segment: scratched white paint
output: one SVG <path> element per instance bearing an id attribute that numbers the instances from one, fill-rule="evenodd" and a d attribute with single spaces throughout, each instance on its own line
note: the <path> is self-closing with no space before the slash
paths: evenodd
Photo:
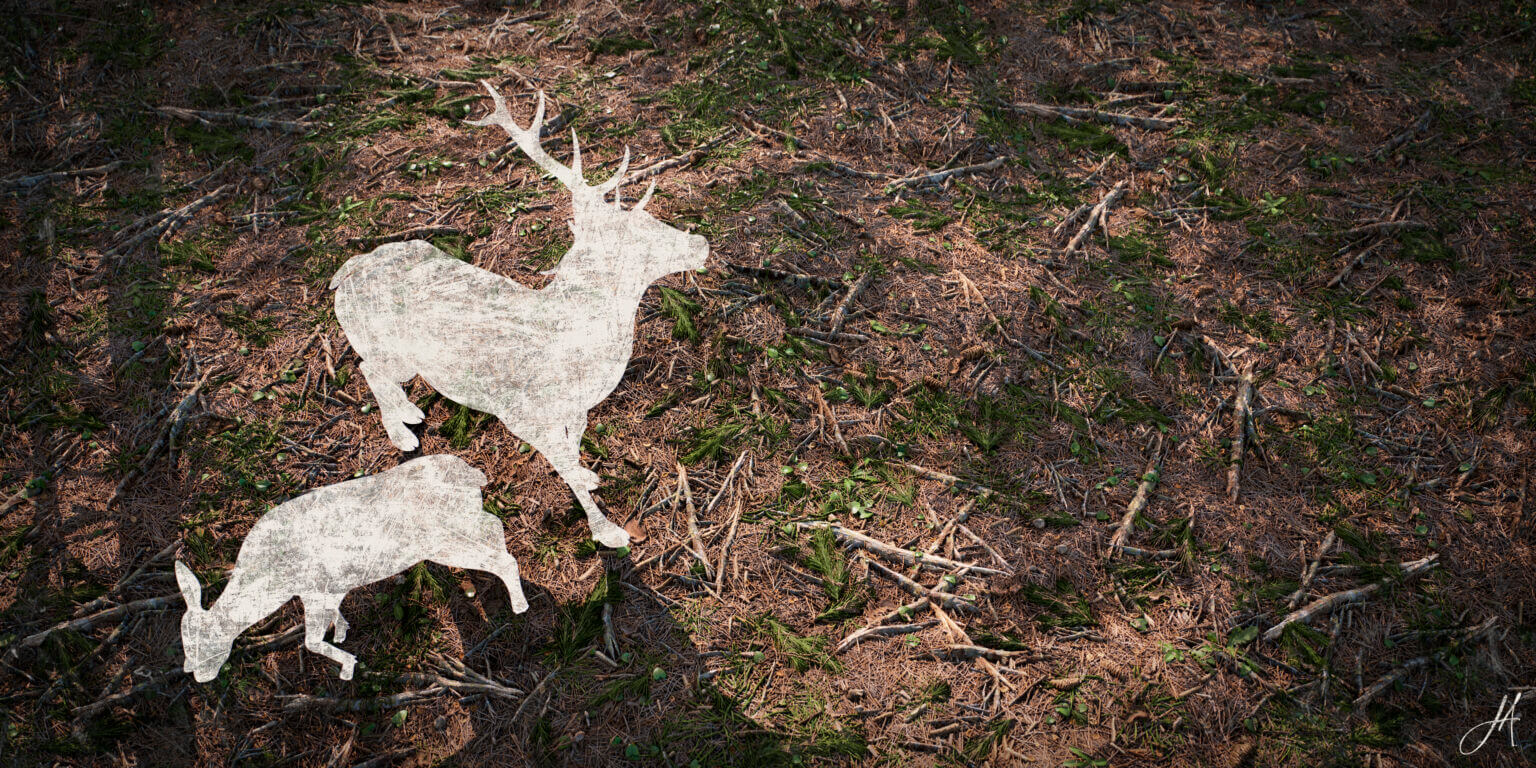
<path id="1" fill-rule="evenodd" d="M 181 625 L 186 669 L 201 683 L 216 677 L 238 635 L 297 596 L 303 602 L 306 648 L 341 663 L 340 679 L 352 679 L 356 657 L 323 640 L 328 627 L 335 627 L 334 642 L 344 642 L 349 626 L 338 610 L 348 591 L 401 572 L 427 559 L 447 566 L 493 572 L 506 584 L 516 614 L 529 607 L 521 589 L 517 561 L 506 551 L 502 522 L 482 509 L 484 474 L 452 454 L 416 458 L 382 473 L 317 489 L 271 509 L 255 523 L 242 545 L 227 585 L 214 606 L 203 609 L 200 585 L 191 570 L 179 560 L 175 564 L 176 576 L 187 606 Z"/>
<path id="2" fill-rule="evenodd" d="M 631 209 L 606 199 L 624 181 L 629 150 L 615 175 L 600 185 L 587 185 L 582 175 L 580 150 L 573 130 L 571 167 L 560 164 L 538 144 L 545 106 L 543 93 L 530 129 L 518 128 L 500 94 L 483 81 L 495 104 L 490 116 L 468 124 L 501 126 L 527 156 L 571 191 L 574 243 L 562 259 L 549 285 L 537 290 L 457 260 L 422 240 L 388 244 L 347 261 L 332 279 L 338 320 L 362 360 L 361 370 L 378 403 L 388 437 L 402 452 L 416 449 L 419 441 L 406 425 L 420 423 L 424 416 L 399 386 L 418 374 L 448 400 L 495 415 L 510 431 L 544 455 L 584 508 L 594 540 L 612 548 L 628 545 L 628 534 L 602 514 L 590 494 L 599 484 L 596 474 L 580 465 L 580 440 L 587 427 L 587 413 L 615 389 L 631 359 L 635 317 L 642 295 L 651 283 L 673 272 L 703 268 L 708 254 L 706 239 L 667 226 L 643 210 L 651 190 Z"/>

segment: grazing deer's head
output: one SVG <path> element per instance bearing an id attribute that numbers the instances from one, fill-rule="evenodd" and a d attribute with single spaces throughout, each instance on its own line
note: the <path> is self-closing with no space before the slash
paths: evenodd
<path id="1" fill-rule="evenodd" d="M 574 217 L 571 227 L 575 241 L 570 252 L 562 261 L 558 270 L 563 274 L 579 272 L 608 276 L 618 273 L 645 280 L 646 284 L 673 272 L 704 268 L 709 249 L 705 238 L 666 225 L 644 210 L 655 189 L 654 180 L 639 202 L 627 210 L 620 205 L 617 192 L 628 170 L 629 151 L 626 147 L 619 169 L 609 180 L 597 185 L 588 185 L 582 173 L 581 150 L 573 128 L 571 166 L 562 165 L 543 149 L 540 142 L 546 100 L 542 90 L 531 126 L 525 130 L 516 125 L 502 96 L 487 82 L 481 81 L 493 100 L 494 109 L 485 119 L 465 121 L 472 126 L 500 126 L 532 161 L 563 184 L 572 193 Z M 614 192 L 614 201 L 607 199 Z"/>
<path id="2" fill-rule="evenodd" d="M 178 559 L 175 563 L 175 574 L 187 607 L 182 622 L 182 634 L 184 649 L 184 671 L 192 674 L 197 682 L 206 682 L 215 678 L 230 655 L 235 633 L 228 632 L 220 615 L 203 608 L 200 585 L 192 571 Z"/>

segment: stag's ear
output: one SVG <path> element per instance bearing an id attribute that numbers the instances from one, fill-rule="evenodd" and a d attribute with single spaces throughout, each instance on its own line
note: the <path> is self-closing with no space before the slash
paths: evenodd
<path id="1" fill-rule="evenodd" d="M 182 594 L 189 610 L 202 610 L 201 593 L 201 587 L 195 575 L 179 558 L 174 564 L 176 578 Z"/>

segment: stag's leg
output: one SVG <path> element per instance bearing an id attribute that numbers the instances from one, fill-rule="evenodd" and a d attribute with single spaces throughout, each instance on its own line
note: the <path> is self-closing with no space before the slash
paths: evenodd
<path id="1" fill-rule="evenodd" d="M 338 626 L 338 643 L 342 640 L 344 621 L 340 616 L 339 607 L 344 595 L 313 594 L 301 596 L 305 612 L 305 647 L 312 652 L 322 655 L 341 664 L 340 680 L 352 680 L 356 659 L 353 655 L 324 641 L 326 630 L 334 623 Z"/>
<path id="2" fill-rule="evenodd" d="M 339 608 L 333 613 L 332 622 L 332 627 L 334 628 L 333 641 L 337 643 L 344 642 L 349 631 L 350 626 L 340 612 Z"/>
<path id="3" fill-rule="evenodd" d="M 408 452 L 417 448 L 419 444 L 418 437 L 405 425 L 422 423 L 424 416 L 423 412 L 411 402 L 400 385 L 416 375 L 409 366 L 366 359 L 359 367 L 379 405 L 384 427 L 392 443 L 402 451 Z"/>
<path id="4" fill-rule="evenodd" d="M 580 465 L 580 440 L 585 430 L 586 420 L 584 415 L 567 427 L 556 427 L 551 434 L 529 442 L 551 463 L 560 477 L 569 487 L 586 513 L 593 539 L 604 546 L 615 548 L 628 546 L 630 539 L 629 534 L 621 527 L 615 524 L 602 513 L 589 492 L 598 488 L 599 480 L 597 474 Z"/>

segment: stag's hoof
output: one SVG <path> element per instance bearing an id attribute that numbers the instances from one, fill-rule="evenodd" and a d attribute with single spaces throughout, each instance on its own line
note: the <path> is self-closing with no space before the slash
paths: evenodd
<path id="1" fill-rule="evenodd" d="M 392 443 L 400 450 L 407 453 L 416 450 L 419 445 L 419 441 L 415 434 L 401 423 L 386 428 L 388 436 Z"/>
<path id="2" fill-rule="evenodd" d="M 424 414 L 421 409 L 407 400 L 406 405 L 402 407 L 400 417 L 401 421 L 406 424 L 419 424 L 423 422 L 424 418 Z"/>
<path id="3" fill-rule="evenodd" d="M 631 536 L 622 528 L 605 519 L 598 523 L 592 525 L 592 535 L 594 540 L 606 547 L 616 549 L 629 546 Z"/>
<path id="4" fill-rule="evenodd" d="M 340 671 L 339 676 L 341 680 L 348 681 L 352 680 L 354 675 L 354 669 L 355 663 L 349 663 L 343 665 Z"/>

